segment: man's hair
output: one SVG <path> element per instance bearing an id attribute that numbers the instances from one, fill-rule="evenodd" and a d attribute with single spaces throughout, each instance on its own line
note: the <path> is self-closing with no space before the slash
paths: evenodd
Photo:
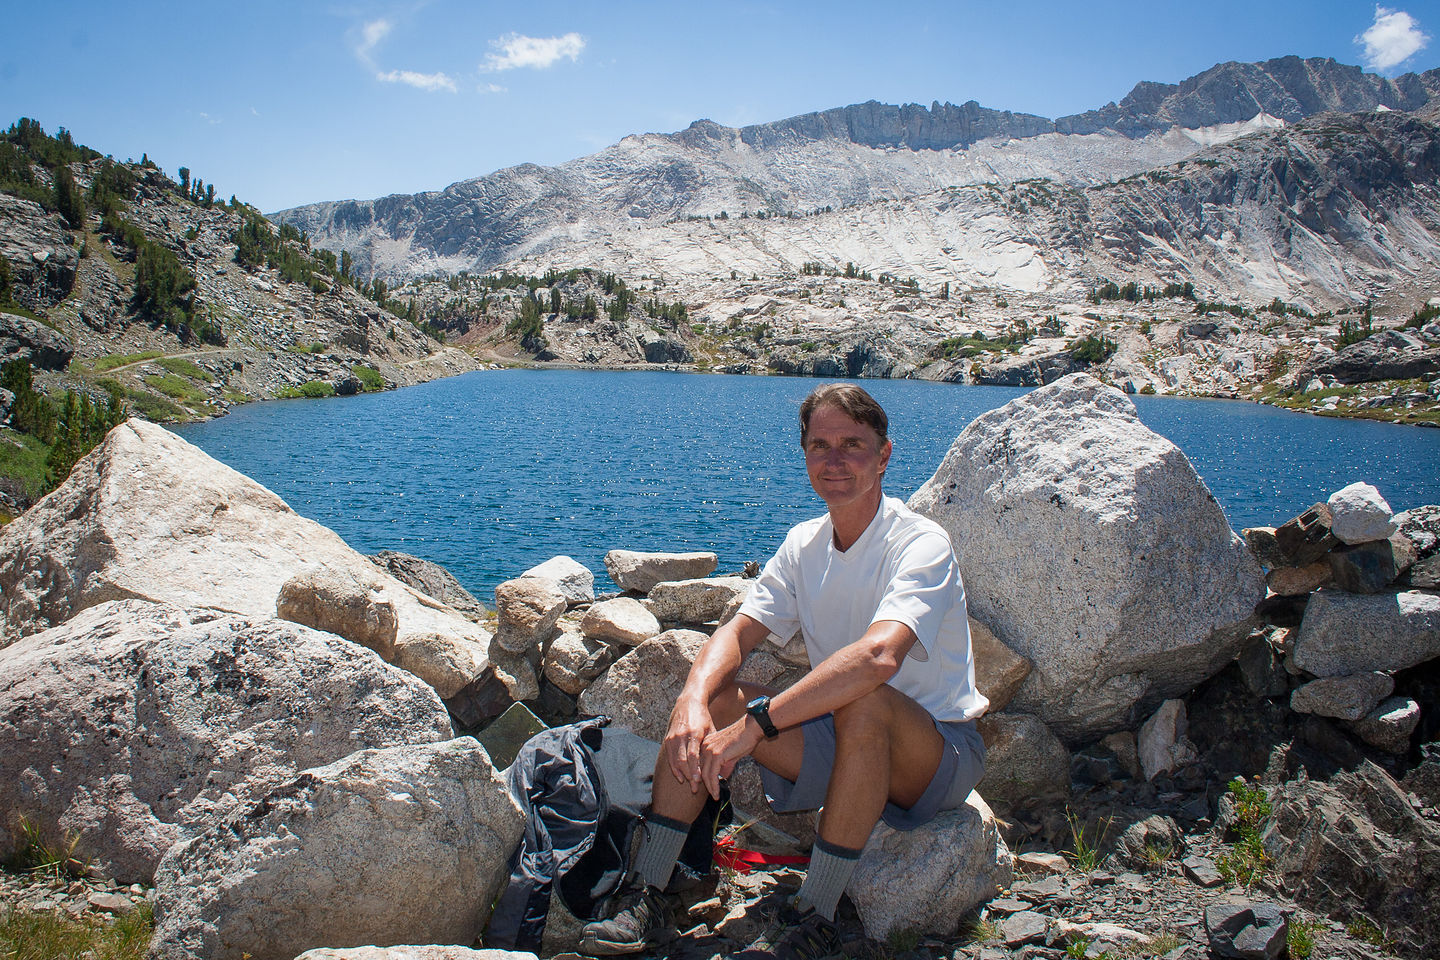
<path id="1" fill-rule="evenodd" d="M 861 387 L 848 383 L 830 383 L 818 387 L 809 394 L 800 406 L 799 414 L 801 433 L 800 440 L 802 447 L 806 440 L 811 416 L 815 410 L 823 406 L 830 406 L 839 410 L 856 422 L 869 425 L 875 430 L 882 442 L 887 439 L 888 419 L 884 410 L 872 396 Z"/>

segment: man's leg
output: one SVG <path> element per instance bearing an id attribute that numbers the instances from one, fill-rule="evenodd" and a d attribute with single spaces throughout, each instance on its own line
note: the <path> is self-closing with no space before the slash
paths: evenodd
<path id="1" fill-rule="evenodd" d="M 703 808 L 707 797 L 703 782 L 677 781 L 663 753 L 658 758 L 653 780 L 651 809 L 635 864 L 636 871 L 647 885 L 662 889 L 667 885 L 690 826 Z M 773 740 L 763 740 L 753 754 L 755 760 L 767 768 L 792 781 L 798 777 L 804 750 L 804 737 L 799 729 L 784 730 Z M 743 717 L 746 704 L 757 696 L 776 693 L 773 689 L 758 684 L 740 683 L 721 693 L 710 704 L 711 715 L 717 730 Z"/>
<path id="2" fill-rule="evenodd" d="M 652 802 L 633 865 L 640 882 L 622 896 L 610 918 L 585 925 L 581 946 L 591 956 L 627 954 L 648 948 L 670 931 L 672 903 L 662 892 L 668 884 L 691 825 L 703 808 L 707 797 L 704 785 L 697 781 L 693 791 L 689 780 L 683 782 L 676 780 L 663 753 L 657 759 L 652 788 Z M 753 754 L 758 761 L 793 781 L 799 774 L 805 739 L 799 729 L 783 731 L 776 739 L 763 741 Z M 718 729 L 741 718 L 746 704 L 756 696 L 775 692 L 760 685 L 742 683 L 723 692 L 710 705 L 712 720 Z"/>
<path id="3" fill-rule="evenodd" d="M 826 919 L 831 919 L 865 844 L 887 801 L 908 809 L 922 797 L 940 765 L 944 742 L 928 712 L 911 698 L 883 684 L 872 693 L 835 712 L 836 751 L 815 846 L 798 898 Z"/>

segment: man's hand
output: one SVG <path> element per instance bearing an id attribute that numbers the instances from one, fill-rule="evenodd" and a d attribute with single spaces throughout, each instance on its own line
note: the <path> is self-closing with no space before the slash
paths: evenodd
<path id="1" fill-rule="evenodd" d="M 739 760 L 751 754 L 765 736 L 757 723 L 746 714 L 737 721 L 720 730 L 712 732 L 703 742 L 703 779 L 707 790 L 714 799 L 719 799 L 719 780 L 729 777 Z"/>
<path id="2" fill-rule="evenodd" d="M 712 718 L 706 705 L 686 700 L 682 698 L 673 709 L 668 730 L 661 746 L 671 772 L 679 783 L 688 784 L 692 794 L 698 792 L 702 783 L 703 767 L 702 751 L 704 742 L 715 730 Z"/>

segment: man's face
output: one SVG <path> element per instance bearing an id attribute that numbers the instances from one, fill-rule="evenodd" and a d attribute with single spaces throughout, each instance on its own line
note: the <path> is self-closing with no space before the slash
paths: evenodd
<path id="1" fill-rule="evenodd" d="M 814 489 L 831 510 L 879 499 L 881 479 L 891 454 L 891 442 L 882 439 L 872 426 L 854 421 L 840 409 L 826 405 L 812 411 L 804 444 L 807 473 Z"/>

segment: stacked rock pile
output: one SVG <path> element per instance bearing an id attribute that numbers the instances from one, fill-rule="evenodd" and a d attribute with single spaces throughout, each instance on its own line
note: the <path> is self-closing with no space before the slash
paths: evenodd
<path id="1" fill-rule="evenodd" d="M 1269 624 L 1268 649 L 1253 648 L 1242 663 L 1251 686 L 1264 695 L 1277 695 L 1293 685 L 1277 669 L 1304 681 L 1290 693 L 1289 706 L 1296 712 L 1334 718 L 1369 745 L 1393 754 L 1405 754 L 1422 716 L 1416 700 L 1394 696 L 1394 673 L 1440 657 L 1440 561 L 1440 508 L 1429 506 L 1396 514 L 1372 485 L 1355 482 L 1278 527 L 1247 528 L 1243 536 L 1267 568 L 1268 597 L 1259 607 Z"/>

